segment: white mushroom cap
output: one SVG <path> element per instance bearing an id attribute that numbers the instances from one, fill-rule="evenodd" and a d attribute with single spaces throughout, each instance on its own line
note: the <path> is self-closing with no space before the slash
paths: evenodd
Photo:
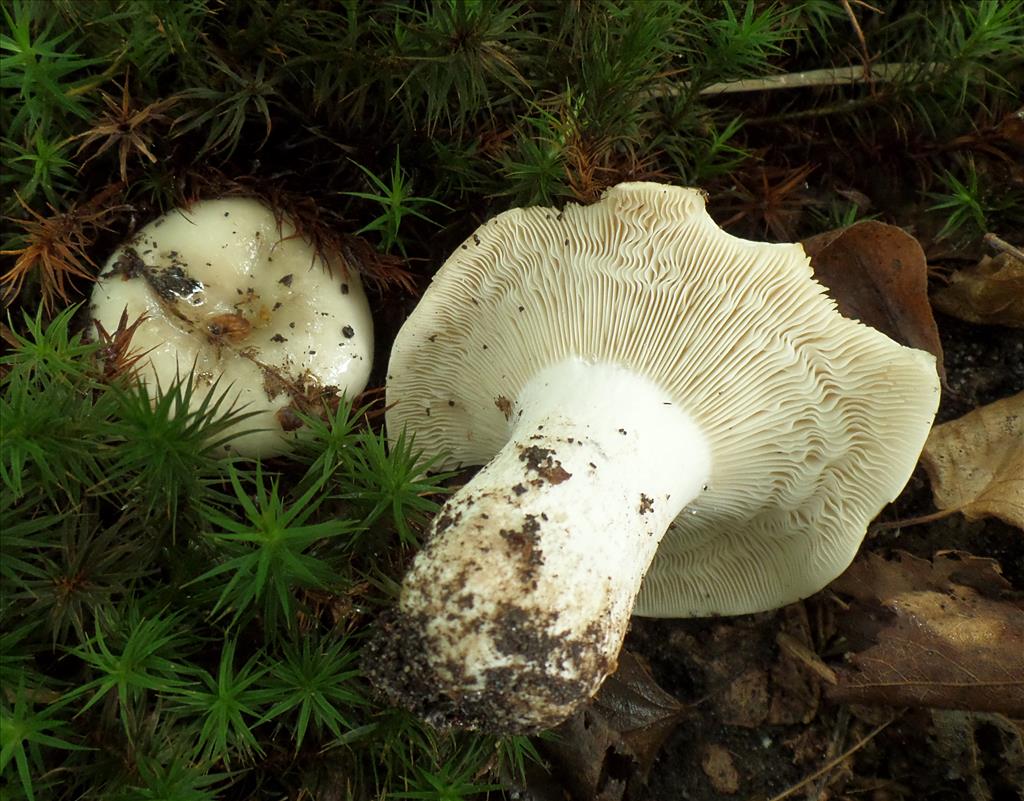
<path id="1" fill-rule="evenodd" d="M 746 613 L 769 609 L 806 597 L 827 584 L 851 562 L 869 522 L 909 479 L 940 398 L 934 358 L 840 315 L 813 275 L 801 245 L 752 243 L 723 233 L 706 213 L 700 191 L 655 184 L 633 183 L 615 186 L 595 205 L 511 210 L 486 223 L 449 258 L 396 338 L 388 373 L 388 431 L 413 434 L 419 449 L 448 454 L 447 466 L 500 462 L 509 473 L 508 446 L 542 434 L 560 463 L 570 452 L 549 429 L 531 434 L 517 417 L 537 422 L 536 408 L 545 404 L 534 383 L 545 371 L 595 367 L 575 384 L 603 392 L 612 385 L 592 382 L 607 365 L 625 368 L 659 389 L 680 419 L 663 430 L 682 457 L 676 490 L 666 500 L 676 511 L 653 536 L 660 540 L 639 587 L 614 590 L 636 596 L 635 614 L 667 617 Z M 435 534 L 407 576 L 398 614 L 419 627 L 427 652 L 451 653 L 451 644 L 491 625 L 460 611 L 438 616 L 447 584 L 430 599 L 422 589 L 459 550 L 451 541 L 483 537 L 476 496 L 469 514 L 465 498 L 492 491 L 494 469 L 490 465 L 447 503 L 439 521 L 460 511 L 473 523 L 435 527 Z M 448 717 L 486 726 L 497 705 L 487 682 L 499 662 L 493 641 L 462 657 L 457 671 L 440 656 L 430 656 L 428 666 L 449 704 Z M 525 728 L 548 725 L 574 706 L 552 692 L 529 701 L 537 716 L 506 699 Z M 649 468 L 641 454 L 622 463 L 622 483 L 659 482 L 664 463 Z M 516 666 L 524 671 L 558 673 L 567 660 L 522 654 Z M 562 609 L 595 585 L 560 570 L 550 580 L 568 586 Z M 576 483 L 574 505 L 593 510 L 612 489 L 600 484 L 589 496 L 586 481 Z M 583 514 L 536 546 L 546 555 L 587 523 Z M 520 606 L 538 590 L 506 583 L 493 588 Z M 584 693 L 600 684 L 581 667 L 566 670 Z M 587 417 L 588 396 L 582 389 L 565 418 Z M 618 621 L 604 641 L 615 642 L 609 669 L 626 626 Z M 585 536 L 620 538 L 622 527 L 608 525 Z M 392 679 L 395 694 L 407 700 L 416 690 Z M 552 638 L 570 636 L 561 621 L 547 627 Z M 652 399 L 634 401 L 647 405 L 637 424 L 654 417 Z M 592 436 L 595 449 L 606 453 L 610 435 Z M 647 521 L 633 515 L 634 535 L 642 535 Z M 632 405 L 629 394 L 616 398 L 620 409 Z M 705 442 L 710 458 L 706 468 L 699 456 Z M 466 713 L 487 695 L 485 709 Z"/>
<path id="2" fill-rule="evenodd" d="M 165 387 L 194 368 L 196 406 L 213 387 L 246 412 L 258 412 L 225 432 L 237 432 L 229 447 L 243 456 L 270 456 L 288 452 L 294 439 L 294 421 L 285 410 L 296 397 L 323 391 L 353 396 L 364 389 L 372 363 L 373 329 L 368 303 L 358 276 L 337 263 L 327 264 L 286 219 L 279 223 L 271 209 L 253 199 L 204 200 L 187 209 L 175 209 L 144 227 L 110 257 L 92 294 L 92 316 L 108 331 L 114 331 L 125 308 L 130 323 L 143 313 L 147 316 L 132 338 L 132 350 L 149 353 L 139 362 L 139 378 Z"/>

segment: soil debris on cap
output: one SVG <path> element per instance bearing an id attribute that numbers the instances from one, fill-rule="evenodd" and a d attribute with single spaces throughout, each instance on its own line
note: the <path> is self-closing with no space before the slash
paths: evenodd
<path id="1" fill-rule="evenodd" d="M 495 400 L 495 405 L 502 413 L 506 420 L 510 419 L 513 410 L 511 401 L 505 395 L 500 395 Z"/>

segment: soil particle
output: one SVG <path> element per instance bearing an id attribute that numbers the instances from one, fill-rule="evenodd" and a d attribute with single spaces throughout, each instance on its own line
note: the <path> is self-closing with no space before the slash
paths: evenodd
<path id="1" fill-rule="evenodd" d="M 946 362 L 947 382 L 936 422 L 940 423 L 957 418 L 978 407 L 1024 390 L 1024 331 L 998 326 L 982 326 L 972 325 L 941 314 L 936 314 Z"/>
<path id="2" fill-rule="evenodd" d="M 654 510 L 654 500 L 645 494 L 641 493 L 640 498 L 639 512 L 642 516 Z"/>
<path id="3" fill-rule="evenodd" d="M 526 464 L 528 470 L 532 470 L 541 478 L 552 484 L 559 484 L 571 478 L 572 474 L 565 470 L 559 461 L 553 458 L 554 450 L 535 446 L 524 447 L 520 446 L 519 458 Z"/>
<path id="4" fill-rule="evenodd" d="M 507 544 L 510 558 L 519 564 L 520 577 L 525 585 L 535 588 L 537 570 L 544 562 L 543 554 L 539 541 L 540 524 L 535 515 L 526 513 L 522 529 L 502 529 L 498 532 Z"/>
<path id="5" fill-rule="evenodd" d="M 149 269 L 143 266 L 143 274 L 156 293 L 165 300 L 170 301 L 186 300 L 191 303 L 195 304 L 198 293 L 202 292 L 204 288 L 202 283 L 187 274 L 183 265 L 173 263 L 168 267 L 161 269 Z"/>
<path id="6" fill-rule="evenodd" d="M 463 516 L 461 511 L 453 511 L 446 508 L 435 520 L 433 537 L 439 536 L 450 527 L 459 523 Z"/>
<path id="7" fill-rule="evenodd" d="M 549 654 L 557 653 L 561 645 L 561 638 L 556 638 L 542 630 L 538 624 L 536 611 L 510 605 L 504 612 L 499 630 L 495 637 L 495 645 L 501 653 L 512 656 L 522 656 L 532 661 L 545 660 Z"/>
<path id="8" fill-rule="evenodd" d="M 124 249 L 122 253 L 109 271 L 99 277 L 104 278 L 115 275 L 121 275 L 124 280 L 129 280 L 140 276 L 144 274 L 146 269 L 146 265 L 135 249 L 130 247 Z"/>
<path id="9" fill-rule="evenodd" d="M 711 785 L 716 792 L 728 795 L 737 793 L 740 788 L 740 777 L 729 750 L 717 743 L 711 743 L 706 746 L 701 756 L 701 766 Z"/>
<path id="10" fill-rule="evenodd" d="M 499 395 L 495 400 L 495 405 L 503 415 L 506 420 L 510 419 L 512 412 L 512 404 L 509 398 L 503 395 Z"/>

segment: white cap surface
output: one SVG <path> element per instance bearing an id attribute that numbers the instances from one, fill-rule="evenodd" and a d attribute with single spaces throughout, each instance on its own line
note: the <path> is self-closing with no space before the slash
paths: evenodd
<path id="1" fill-rule="evenodd" d="M 145 312 L 147 316 L 132 338 L 132 350 L 149 352 L 139 363 L 140 379 L 165 387 L 195 367 L 196 405 L 217 381 L 217 393 L 227 392 L 228 400 L 257 414 L 232 427 L 237 431 L 262 429 L 233 438 L 229 448 L 244 456 L 271 456 L 289 451 L 296 419 L 286 412 L 297 396 L 312 397 L 321 392 L 355 395 L 366 386 L 373 354 L 373 327 L 368 304 L 359 277 L 339 264 L 326 264 L 286 219 L 279 225 L 271 209 L 251 198 L 201 201 L 189 209 L 176 209 L 147 225 L 110 257 L 93 291 L 91 313 L 109 333 L 115 330 L 123 310 L 127 309 L 129 323 Z"/>
<path id="2" fill-rule="evenodd" d="M 657 184 L 633 183 L 615 186 L 595 205 L 511 210 L 487 222 L 448 259 L 395 341 L 388 372 L 387 425 L 392 437 L 405 429 L 425 452 L 449 454 L 448 467 L 486 463 L 509 438 L 508 413 L 523 387 L 542 368 L 571 358 L 629 367 L 654 382 L 697 424 L 710 446 L 711 470 L 706 489 L 679 514 L 662 541 L 643 582 L 634 613 L 662 617 L 748 613 L 776 607 L 812 594 L 837 576 L 851 562 L 870 520 L 902 489 L 917 460 L 939 400 L 939 384 L 932 355 L 899 345 L 875 330 L 841 316 L 813 276 L 801 245 L 752 243 L 724 233 L 707 214 L 699 191 Z"/>

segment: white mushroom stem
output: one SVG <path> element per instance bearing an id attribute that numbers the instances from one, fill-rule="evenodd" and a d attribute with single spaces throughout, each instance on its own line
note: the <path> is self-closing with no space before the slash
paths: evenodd
<path id="1" fill-rule="evenodd" d="M 543 369 L 526 384 L 513 405 L 499 399 L 510 419 L 509 441 L 485 467 L 447 502 L 435 521 L 431 538 L 405 578 L 399 606 L 403 641 L 415 644 L 417 665 L 411 672 L 423 684 L 391 688 L 407 703 L 434 696 L 434 709 L 420 709 L 431 719 L 496 730 L 530 730 L 552 725 L 568 716 L 613 670 L 641 581 L 670 523 L 707 484 L 711 466 L 709 446 L 695 422 L 652 382 L 627 368 L 572 359 Z"/>

